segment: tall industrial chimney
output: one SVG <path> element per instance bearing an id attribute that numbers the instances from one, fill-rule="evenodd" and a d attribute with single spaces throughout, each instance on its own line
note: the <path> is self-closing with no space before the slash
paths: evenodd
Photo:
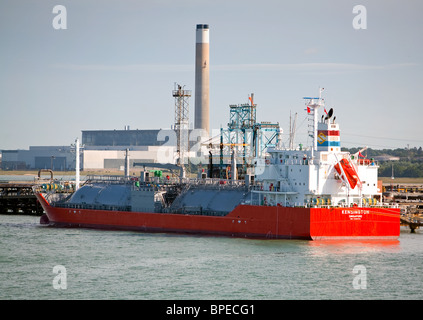
<path id="1" fill-rule="evenodd" d="M 203 129 L 210 133 L 209 128 L 209 56 L 209 25 L 205 24 L 197 24 L 196 29 L 196 54 L 195 77 L 195 118 L 194 129 Z"/>

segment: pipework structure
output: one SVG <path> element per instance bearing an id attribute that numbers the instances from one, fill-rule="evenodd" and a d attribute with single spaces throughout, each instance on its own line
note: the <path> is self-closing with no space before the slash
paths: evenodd
<path id="1" fill-rule="evenodd" d="M 278 123 L 264 122 L 257 122 L 256 115 L 256 110 L 257 106 L 254 102 L 254 94 L 249 95 L 249 103 L 229 106 L 230 112 L 229 122 L 227 129 L 221 128 L 220 139 L 220 170 L 223 171 L 224 162 L 223 159 L 234 156 L 238 157 L 238 162 L 242 167 L 241 174 L 249 174 L 248 169 L 253 166 L 254 159 L 263 157 L 269 147 L 280 147 L 282 130 Z"/>

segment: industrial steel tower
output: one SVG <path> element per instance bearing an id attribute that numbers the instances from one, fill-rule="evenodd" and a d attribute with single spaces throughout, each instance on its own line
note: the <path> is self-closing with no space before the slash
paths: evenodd
<path id="1" fill-rule="evenodd" d="M 191 90 L 185 90 L 182 86 L 175 84 L 175 88 L 172 93 L 172 94 L 175 99 L 175 130 L 177 138 L 177 164 L 183 168 L 185 164 L 185 157 L 189 150 L 188 132 L 189 128 L 189 97 L 191 97 Z"/>
<path id="2" fill-rule="evenodd" d="M 206 24 L 197 24 L 196 29 L 196 54 L 195 77 L 195 118 L 194 129 L 202 129 L 206 130 L 208 134 L 210 133 L 209 122 L 209 26 Z"/>

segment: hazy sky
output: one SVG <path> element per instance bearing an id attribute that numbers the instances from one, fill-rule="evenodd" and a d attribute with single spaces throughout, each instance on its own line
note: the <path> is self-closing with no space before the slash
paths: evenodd
<path id="1" fill-rule="evenodd" d="M 341 130 L 341 145 L 347 147 L 367 145 L 372 148 L 423 147 L 423 107 L 419 101 L 423 90 L 423 19 L 423 0 L 298 0 L 294 1 L 248 0 L 233 1 L 169 0 L 152 1 L 144 0 L 97 1 L 89 0 L 0 0 L 0 149 L 25 149 L 33 145 L 68 145 L 81 135 L 81 130 L 100 130 L 123 129 L 127 124 L 133 129 L 170 128 L 174 121 L 174 102 L 172 91 L 176 82 L 194 91 L 195 24 L 210 24 L 210 86 L 211 128 L 226 127 L 229 119 L 229 104 L 247 103 L 249 94 L 254 92 L 258 121 L 280 122 L 285 134 L 289 129 L 289 112 L 298 112 L 296 143 L 308 144 L 303 96 L 318 96 L 318 88 L 323 86 L 327 109 L 333 107 Z M 367 29 L 353 29 L 353 7 L 357 5 L 364 5 L 367 11 Z M 67 30 L 55 30 L 52 23 L 57 14 L 51 12 L 56 4 L 65 6 L 67 13 Z M 190 101 L 190 123 L 194 118 L 194 95 Z"/>

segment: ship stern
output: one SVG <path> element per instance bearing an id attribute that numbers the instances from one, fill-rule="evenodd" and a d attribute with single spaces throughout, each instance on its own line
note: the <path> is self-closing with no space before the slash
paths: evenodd
<path id="1" fill-rule="evenodd" d="M 310 235 L 313 240 L 347 240 L 351 239 L 374 240 L 397 240 L 400 234 L 400 208 L 381 208 L 373 207 L 369 208 L 355 207 L 350 207 L 346 208 L 310 208 Z"/>

